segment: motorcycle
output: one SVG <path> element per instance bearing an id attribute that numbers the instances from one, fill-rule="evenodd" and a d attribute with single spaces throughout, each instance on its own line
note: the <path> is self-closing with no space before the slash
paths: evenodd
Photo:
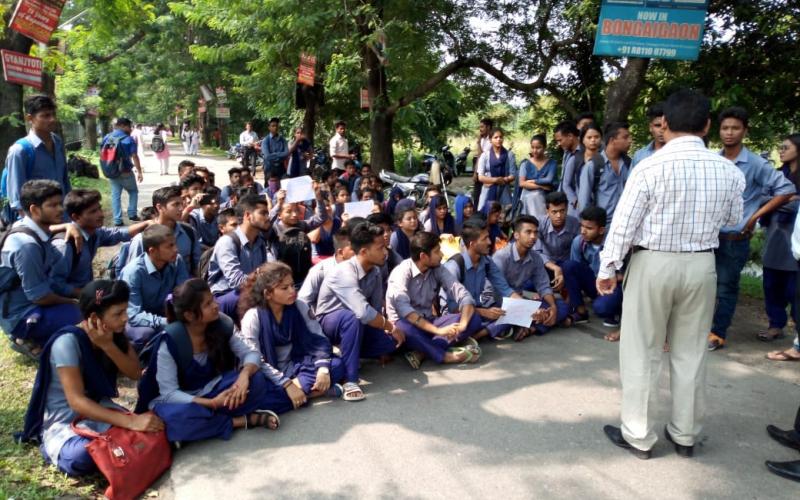
<path id="1" fill-rule="evenodd" d="M 467 158 L 471 150 L 470 147 L 465 147 L 459 155 L 455 159 L 453 171 L 455 176 L 463 175 L 467 175 L 472 173 L 472 169 L 470 165 L 468 170 L 468 166 Z"/>
<path id="2" fill-rule="evenodd" d="M 309 167 L 312 173 L 312 177 L 315 179 L 323 179 L 325 175 L 330 170 L 332 162 L 325 147 L 316 147 L 314 150 L 314 156 L 310 163 Z"/>
<path id="3" fill-rule="evenodd" d="M 436 155 L 429 153 L 425 153 L 423 156 L 423 171 L 430 172 L 434 162 L 438 161 L 440 165 L 440 171 L 445 186 L 449 185 L 452 181 L 454 176 L 454 158 L 452 154 L 449 150 L 451 146 L 445 146 L 441 149 L 442 159 L 439 159 Z"/>
<path id="4" fill-rule="evenodd" d="M 392 172 L 381 170 L 379 174 L 379 178 L 386 187 L 384 196 L 388 199 L 390 191 L 397 186 L 401 189 L 404 198 L 408 198 L 414 200 L 417 205 L 424 204 L 426 190 L 429 183 L 429 175 L 426 173 L 419 173 L 409 177 L 399 175 Z"/>

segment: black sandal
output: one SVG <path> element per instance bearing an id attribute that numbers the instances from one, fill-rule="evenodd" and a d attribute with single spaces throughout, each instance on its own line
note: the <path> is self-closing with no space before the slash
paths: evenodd
<path id="1" fill-rule="evenodd" d="M 280 418 L 276 413 L 270 410 L 256 410 L 245 418 L 245 429 L 260 427 L 266 428 L 270 430 L 277 430 L 280 426 Z M 275 427 L 273 428 L 269 426 L 271 422 L 275 422 Z M 253 420 L 251 423 L 251 417 Z"/>

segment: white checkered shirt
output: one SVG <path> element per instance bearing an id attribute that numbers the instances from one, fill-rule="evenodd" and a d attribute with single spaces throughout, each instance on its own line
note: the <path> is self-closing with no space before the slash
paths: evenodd
<path id="1" fill-rule="evenodd" d="M 743 215 L 743 193 L 745 186 L 745 178 L 739 169 L 730 161 L 707 149 L 700 138 L 695 136 L 683 136 L 672 140 L 650 157 L 638 164 L 629 177 L 608 232 L 600 258 L 599 278 L 609 278 L 622 267 L 624 257 L 633 246 L 640 246 L 654 251 L 671 252 L 695 252 L 719 247 L 718 235 L 721 227 L 738 224 Z"/>

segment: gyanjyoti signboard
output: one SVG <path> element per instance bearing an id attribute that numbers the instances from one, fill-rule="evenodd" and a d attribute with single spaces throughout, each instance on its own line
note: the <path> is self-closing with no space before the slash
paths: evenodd
<path id="1" fill-rule="evenodd" d="M 10 28 L 40 43 L 47 44 L 56 28 L 64 5 L 66 0 L 19 0 L 10 23 Z"/>
<path id="2" fill-rule="evenodd" d="M 0 55 L 2 59 L 3 72 L 4 78 L 7 82 L 12 83 L 31 86 L 41 90 L 42 86 L 42 73 L 43 65 L 41 59 L 16 52 L 5 50 L 0 50 Z"/>
<path id="3" fill-rule="evenodd" d="M 681 60 L 697 60 L 703 36 L 708 0 L 603 0 L 594 49 L 594 55 L 625 57 L 655 58 Z"/>

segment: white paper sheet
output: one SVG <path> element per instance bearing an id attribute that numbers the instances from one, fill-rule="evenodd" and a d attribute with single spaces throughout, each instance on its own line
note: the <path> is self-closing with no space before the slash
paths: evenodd
<path id="1" fill-rule="evenodd" d="M 281 189 L 286 190 L 286 202 L 293 203 L 314 199 L 315 197 L 311 176 L 301 176 L 301 177 L 281 179 Z"/>
<path id="2" fill-rule="evenodd" d="M 344 204 L 344 213 L 346 213 L 351 217 L 362 217 L 366 218 L 372 213 L 374 206 L 374 201 L 370 200 L 365 201 L 349 202 Z"/>
<path id="3" fill-rule="evenodd" d="M 506 324 L 518 326 L 526 328 L 530 327 L 532 323 L 532 315 L 541 307 L 541 301 L 504 297 L 503 300 L 502 308 L 506 313 L 497 320 L 497 324 Z"/>

